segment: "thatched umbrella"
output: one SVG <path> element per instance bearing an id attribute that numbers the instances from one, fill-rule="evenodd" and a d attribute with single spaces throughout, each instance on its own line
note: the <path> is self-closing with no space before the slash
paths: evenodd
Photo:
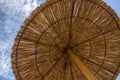
<path id="1" fill-rule="evenodd" d="M 14 74 L 15 74 L 16 80 L 88 80 L 115 80 L 117 76 L 120 71 L 120 20 L 119 18 L 114 11 L 101 0 L 47 0 L 46 2 L 37 7 L 25 21 L 17 35 L 14 46 L 13 45 L 12 60 L 12 66 Z"/>

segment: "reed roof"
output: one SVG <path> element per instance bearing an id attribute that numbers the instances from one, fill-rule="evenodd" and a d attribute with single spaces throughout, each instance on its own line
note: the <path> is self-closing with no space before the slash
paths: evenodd
<path id="1" fill-rule="evenodd" d="M 47 1 L 36 8 L 25 21 L 17 35 L 14 44 L 11 59 L 12 57 L 12 66 L 14 74 L 15 74 L 16 80 L 71 80 L 87 80 L 83 73 L 69 57 L 66 53 L 65 49 L 69 48 L 70 49 L 77 55 L 78 55 L 80 59 L 99 80 L 115 80 L 117 76 L 120 71 L 120 20 L 119 18 L 113 10 L 101 0 L 47 0 Z"/>

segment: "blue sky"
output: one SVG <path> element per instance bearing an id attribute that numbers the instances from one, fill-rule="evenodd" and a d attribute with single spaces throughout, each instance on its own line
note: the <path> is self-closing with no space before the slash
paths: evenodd
<path id="1" fill-rule="evenodd" d="M 0 0 L 0 80 L 15 80 L 14 76 L 12 72 L 11 65 L 11 59 L 10 59 L 12 44 L 13 46 L 15 35 L 16 37 L 17 32 L 22 24 L 25 18 L 29 15 L 31 11 L 35 8 L 41 3 L 45 1 L 46 0 Z M 120 16 L 120 0 L 103 0 L 114 9 L 116 13 Z M 120 75 L 119 78 L 116 80 L 120 80 Z"/>

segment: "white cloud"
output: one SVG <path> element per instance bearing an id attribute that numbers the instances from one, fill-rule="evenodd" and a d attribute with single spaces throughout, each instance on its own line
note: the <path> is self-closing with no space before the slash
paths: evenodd
<path id="1" fill-rule="evenodd" d="M 11 49 L 14 41 L 15 35 L 16 37 L 17 32 L 22 24 L 24 20 L 30 13 L 33 9 L 37 7 L 38 3 L 41 3 L 41 1 L 38 2 L 38 0 L 0 0 L 0 80 L 1 80 L 1 78 L 1 77 L 5 79 L 2 79 L 2 80 L 6 79 L 4 80 L 15 80 L 13 74 L 12 75 L 11 63 L 11 59 L 10 54 L 11 56 Z"/>
<path id="2" fill-rule="evenodd" d="M 27 17 L 29 15 L 32 10 L 36 7 L 37 7 L 37 0 L 31 1 L 32 0 L 27 0 L 25 4 L 24 6 L 23 4 L 23 9 L 25 12 Z"/>

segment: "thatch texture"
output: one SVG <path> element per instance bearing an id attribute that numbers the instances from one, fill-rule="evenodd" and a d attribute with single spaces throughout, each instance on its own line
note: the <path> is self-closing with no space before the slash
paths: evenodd
<path id="1" fill-rule="evenodd" d="M 112 9 L 105 4 L 102 0 L 47 0 L 46 2 L 37 7 L 25 21 L 17 35 L 14 46 L 13 45 L 12 60 L 12 66 L 14 74 L 15 74 L 16 80 L 71 80 L 87 80 L 87 79 L 76 65 L 69 57 L 65 50 L 68 48 L 70 49 L 79 56 L 79 57 L 89 69 L 98 79 L 99 80 L 115 80 L 115 79 L 120 71 L 120 20 L 119 18 Z"/>

